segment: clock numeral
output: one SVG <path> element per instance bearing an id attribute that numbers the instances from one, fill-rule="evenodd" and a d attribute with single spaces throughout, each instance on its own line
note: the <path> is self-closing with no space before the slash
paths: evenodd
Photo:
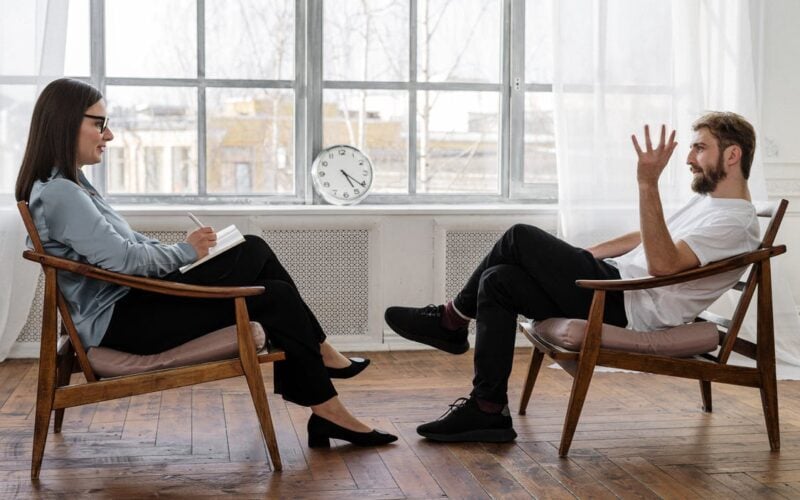
<path id="1" fill-rule="evenodd" d="M 360 190 L 358 189 L 354 189 L 354 194 L 356 195 L 360 194 Z"/>
<path id="2" fill-rule="evenodd" d="M 323 183 L 323 187 L 330 187 L 330 183 L 326 181 L 326 182 Z"/>
<path id="3" fill-rule="evenodd" d="M 364 165 L 364 161 L 362 160 L 363 161 L 359 161 L 358 164 L 359 166 L 363 166 Z"/>
<path id="4" fill-rule="evenodd" d="M 339 155 L 344 155 L 346 154 L 345 150 L 341 149 L 339 151 L 338 149 Z"/>
<path id="5" fill-rule="evenodd" d="M 324 177 L 325 176 L 325 172 L 324 171 L 320 171 L 318 175 L 321 177 Z"/>
<path id="6" fill-rule="evenodd" d="M 332 191 L 334 195 L 338 193 L 338 189 L 333 189 Z"/>
<path id="7" fill-rule="evenodd" d="M 345 192 L 344 194 L 343 192 L 343 197 L 345 198 L 349 198 L 349 193 Z"/>
<path id="8" fill-rule="evenodd" d="M 329 153 L 329 155 L 328 155 L 330 159 L 333 159 L 334 157 L 333 153 Z"/>
<path id="9" fill-rule="evenodd" d="M 323 161 L 322 160 L 321 165 L 324 167 L 328 165 L 329 164 L 325 161 Z"/>
<path id="10" fill-rule="evenodd" d="M 362 175 L 367 176 L 369 174 L 368 170 L 364 169 L 363 171 L 362 169 Z"/>

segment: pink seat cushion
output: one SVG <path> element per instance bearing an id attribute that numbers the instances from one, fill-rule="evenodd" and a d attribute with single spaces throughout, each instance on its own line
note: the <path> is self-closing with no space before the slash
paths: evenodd
<path id="1" fill-rule="evenodd" d="M 102 378 L 120 376 L 188 365 L 233 358 L 238 356 L 238 348 L 236 326 L 232 325 L 197 338 L 171 349 L 160 353 L 149 355 L 139 355 L 127 353 L 104 347 L 96 347 L 89 349 L 87 356 L 90 364 L 96 375 Z M 266 336 L 260 324 L 256 322 L 250 322 L 251 331 L 257 351 L 262 349 L 266 341 Z"/>
<path id="2" fill-rule="evenodd" d="M 686 357 L 712 351 L 718 347 L 719 335 L 715 324 L 708 322 L 697 322 L 657 331 L 636 331 L 610 325 L 603 324 L 601 336 L 601 347 L 607 349 L 656 355 L 679 357 Z M 580 350 L 583 342 L 587 320 L 562 318 L 552 318 L 539 322 L 535 322 L 533 327 L 534 333 L 549 343 L 574 351 Z"/>

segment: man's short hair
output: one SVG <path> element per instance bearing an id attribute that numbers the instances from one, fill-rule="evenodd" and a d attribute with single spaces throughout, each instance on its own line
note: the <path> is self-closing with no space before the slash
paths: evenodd
<path id="1" fill-rule="evenodd" d="M 746 119 L 737 113 L 729 112 L 710 112 L 701 117 L 693 123 L 693 130 L 697 131 L 702 128 L 707 128 L 712 135 L 716 138 L 719 144 L 720 155 L 728 146 L 737 145 L 742 149 L 741 164 L 741 171 L 744 178 L 749 179 L 756 143 L 756 137 L 754 128 Z"/>

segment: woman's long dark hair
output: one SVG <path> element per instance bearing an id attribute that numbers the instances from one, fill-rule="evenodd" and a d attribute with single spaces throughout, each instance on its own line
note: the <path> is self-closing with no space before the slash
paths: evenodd
<path id="1" fill-rule="evenodd" d="M 85 111 L 104 97 L 99 91 L 90 85 L 76 80 L 63 78 L 54 81 L 47 85 L 40 95 L 33 110 L 27 145 L 16 183 L 15 196 L 18 201 L 29 201 L 32 186 L 36 180 L 45 181 L 50 177 L 52 169 L 57 166 L 62 170 L 64 177 L 74 182 L 78 183 L 78 167 L 76 163 L 76 154 L 78 135 Z"/>

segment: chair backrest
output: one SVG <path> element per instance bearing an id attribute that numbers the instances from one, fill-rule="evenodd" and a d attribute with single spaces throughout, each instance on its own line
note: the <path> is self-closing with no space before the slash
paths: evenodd
<path id="1" fill-rule="evenodd" d="M 57 274 L 55 268 L 50 268 L 40 261 L 44 272 L 46 281 L 53 280 L 56 297 L 54 302 L 57 306 L 62 322 L 61 335 L 55 344 L 60 352 L 65 342 L 70 342 L 75 352 L 81 369 L 87 381 L 93 382 L 98 379 L 90 364 L 86 353 L 73 322 L 66 302 L 57 286 Z M 45 254 L 41 239 L 32 218 L 27 202 L 19 201 L 17 206 L 36 253 Z M 41 335 L 55 335 L 55 332 L 48 332 L 43 330 Z M 49 287 L 45 286 L 46 292 Z"/>
<path id="2" fill-rule="evenodd" d="M 706 311 L 700 314 L 699 318 L 705 321 L 711 321 L 724 329 L 720 331 L 720 351 L 716 356 L 706 355 L 710 358 L 725 364 L 733 350 L 755 360 L 756 344 L 737 338 L 754 294 L 758 285 L 758 274 L 757 269 L 762 266 L 769 266 L 769 260 L 752 265 L 746 280 L 738 282 L 733 288 L 742 294 L 730 320 Z M 759 248 L 768 248 L 773 245 L 788 205 L 788 201 L 784 199 L 777 202 L 773 202 L 756 205 L 758 217 L 770 219 Z"/>

